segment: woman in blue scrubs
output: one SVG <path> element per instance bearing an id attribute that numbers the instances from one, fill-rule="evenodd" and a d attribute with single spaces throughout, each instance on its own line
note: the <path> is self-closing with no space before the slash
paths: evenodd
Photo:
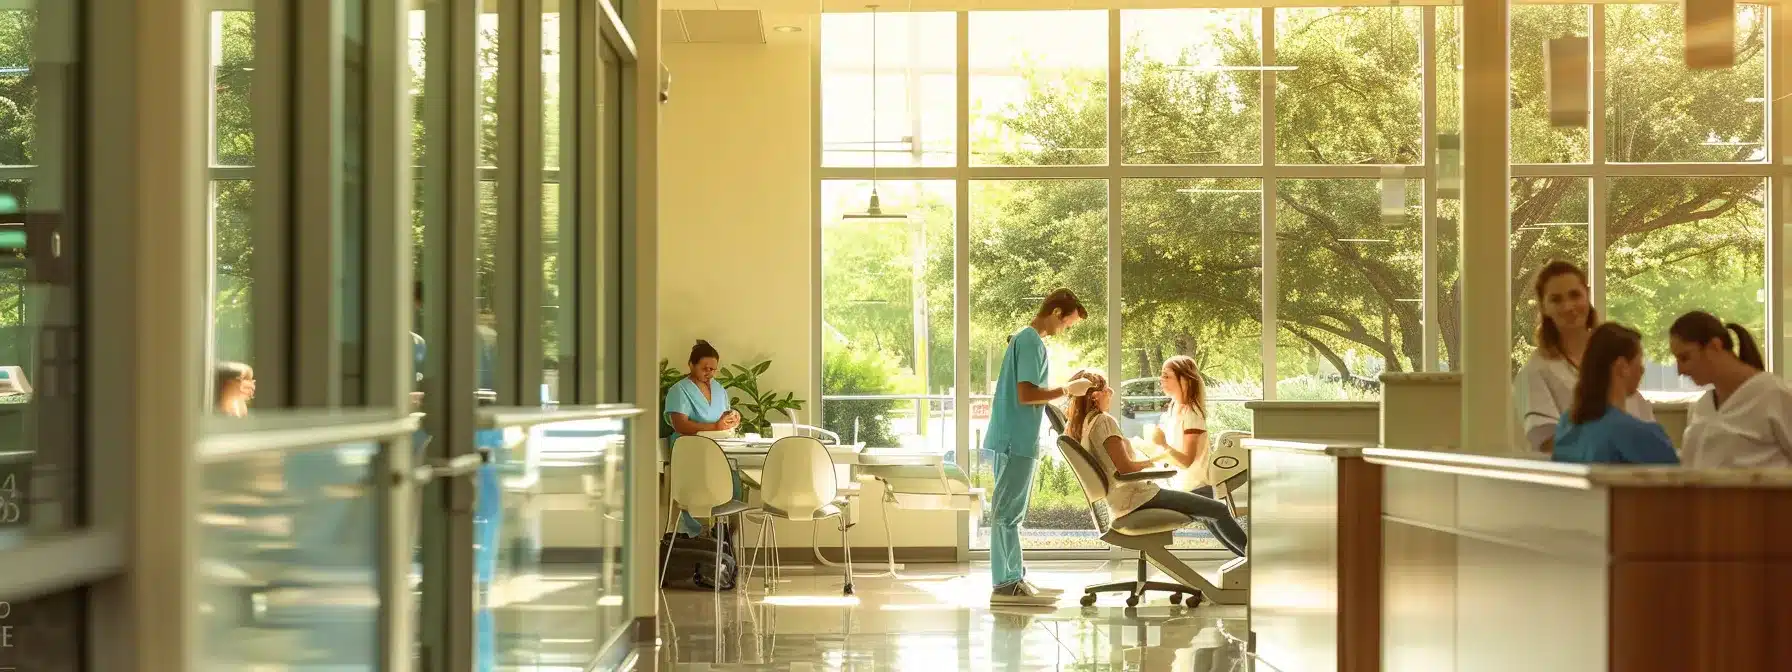
<path id="1" fill-rule="evenodd" d="M 705 432 L 734 430 L 740 423 L 740 414 L 731 409 L 727 391 L 716 378 L 719 367 L 719 352 L 705 340 L 698 340 L 690 352 L 687 362 L 689 373 L 670 388 L 663 404 L 665 419 L 672 429 L 670 440 L 675 444 L 679 437 Z M 702 531 L 699 523 L 687 513 L 681 513 L 678 532 L 684 536 L 695 537 Z M 736 472 L 733 476 L 734 496 L 738 501 L 742 496 L 740 476 Z"/>
<path id="2" fill-rule="evenodd" d="M 1637 393 L 1644 370 L 1640 333 L 1611 321 L 1594 328 L 1585 348 L 1571 406 L 1558 422 L 1554 442 L 1553 460 L 1558 462 L 1678 465 L 1679 458 L 1663 428 L 1655 422 L 1639 419 L 1624 411 L 1626 400 Z"/>

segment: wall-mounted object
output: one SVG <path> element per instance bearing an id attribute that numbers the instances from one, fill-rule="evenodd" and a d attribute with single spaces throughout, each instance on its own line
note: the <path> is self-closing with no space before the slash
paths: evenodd
<path id="1" fill-rule="evenodd" d="M 1590 114 L 1590 41 L 1585 36 L 1564 36 L 1546 41 L 1544 46 L 1545 84 L 1550 123 L 1558 127 L 1586 127 Z"/>
<path id="2" fill-rule="evenodd" d="M 671 82 L 671 71 L 662 63 L 660 66 L 660 83 L 659 92 L 660 102 L 663 104 L 669 101 Z"/>
<path id="3" fill-rule="evenodd" d="M 1462 167 L 1461 162 L 1461 135 L 1453 133 L 1439 134 L 1437 141 L 1437 186 L 1436 197 L 1440 199 L 1453 200 L 1461 198 Z"/>
<path id="4" fill-rule="evenodd" d="M 1683 0 L 1682 9 L 1684 24 L 1684 57 L 1686 66 L 1691 69 L 1723 69 L 1735 66 L 1735 0 Z"/>
<path id="5" fill-rule="evenodd" d="M 1406 215 L 1406 181 L 1403 168 L 1399 166 L 1385 166 L 1382 170 L 1382 176 L 1380 181 L 1381 199 L 1381 216 L 1384 226 L 1397 227 L 1405 225 Z"/>

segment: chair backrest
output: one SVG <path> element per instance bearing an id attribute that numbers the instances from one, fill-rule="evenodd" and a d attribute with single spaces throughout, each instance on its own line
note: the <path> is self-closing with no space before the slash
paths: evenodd
<path id="1" fill-rule="evenodd" d="M 818 510 L 836 499 L 838 492 L 835 466 L 824 444 L 811 437 L 793 436 L 777 440 L 769 450 L 762 474 L 762 501 L 768 509 L 774 509 L 795 520 L 808 520 Z"/>
<path id="2" fill-rule="evenodd" d="M 1057 442 L 1061 453 L 1075 475 L 1090 504 L 1104 500 L 1110 488 L 1109 481 L 1098 460 L 1084 449 L 1078 441 L 1066 435 L 1059 435 Z"/>
<path id="3" fill-rule="evenodd" d="M 1252 435 L 1248 432 L 1238 431 L 1220 432 L 1213 443 L 1210 455 L 1207 461 L 1208 480 L 1213 486 L 1216 498 L 1230 499 L 1239 494 L 1249 485 L 1249 451 L 1242 445 L 1242 441 Z"/>
<path id="4" fill-rule="evenodd" d="M 668 472 L 670 490 L 673 500 L 696 515 L 705 514 L 714 507 L 733 500 L 733 482 L 729 465 L 719 444 L 707 437 L 690 435 L 679 437 L 673 445 Z"/>
<path id="5" fill-rule="evenodd" d="M 1060 435 L 1065 435 L 1067 426 L 1067 418 L 1063 409 L 1052 403 L 1044 403 L 1045 414 L 1054 432 Z"/>

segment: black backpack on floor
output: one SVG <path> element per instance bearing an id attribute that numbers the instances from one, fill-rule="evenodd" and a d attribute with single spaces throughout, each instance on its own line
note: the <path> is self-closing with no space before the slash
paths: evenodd
<path id="1" fill-rule="evenodd" d="M 715 589 L 719 579 L 721 591 L 732 591 L 735 587 L 738 569 L 731 544 L 723 543 L 720 556 L 716 551 L 716 540 L 712 537 L 679 537 L 676 544 L 672 543 L 674 534 L 667 534 L 660 541 L 658 560 L 667 569 L 662 579 L 662 586 L 666 588 L 678 588 L 710 591 Z"/>

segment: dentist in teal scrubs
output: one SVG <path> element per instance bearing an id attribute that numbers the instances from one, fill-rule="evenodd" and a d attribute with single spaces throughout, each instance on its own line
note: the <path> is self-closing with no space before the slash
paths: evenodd
<path id="1" fill-rule="evenodd" d="M 731 409 L 728 393 L 715 376 L 719 369 L 719 352 L 705 340 L 698 340 L 691 350 L 688 360 L 689 373 L 670 388 L 663 404 L 665 419 L 672 429 L 670 440 L 675 444 L 679 437 L 711 431 L 730 431 L 738 426 L 741 419 L 739 413 Z M 701 525 L 688 513 L 681 513 L 678 530 L 683 536 L 696 537 L 701 531 Z M 743 495 L 739 473 L 732 473 L 734 496 L 738 501 Z"/>
<path id="2" fill-rule="evenodd" d="M 1573 395 L 1572 405 L 1557 424 L 1552 456 L 1558 462 L 1678 465 L 1680 460 L 1663 428 L 1655 422 L 1640 419 L 1624 411 L 1626 400 L 1637 393 L 1644 370 L 1640 333 L 1611 321 L 1595 327 L 1587 343 Z"/>
<path id="3" fill-rule="evenodd" d="M 1057 335 L 1087 317 L 1087 310 L 1069 289 L 1058 289 L 1047 296 L 1032 322 L 1010 337 L 1002 362 L 983 449 L 993 454 L 994 482 L 991 497 L 990 552 L 993 587 L 991 604 L 1052 605 L 1063 591 L 1036 587 L 1025 580 L 1019 531 L 1027 511 L 1037 465 L 1043 405 L 1066 395 L 1073 396 L 1086 392 L 1092 384 L 1089 380 L 1076 380 L 1061 388 L 1048 388 L 1049 360 L 1043 337 Z"/>

